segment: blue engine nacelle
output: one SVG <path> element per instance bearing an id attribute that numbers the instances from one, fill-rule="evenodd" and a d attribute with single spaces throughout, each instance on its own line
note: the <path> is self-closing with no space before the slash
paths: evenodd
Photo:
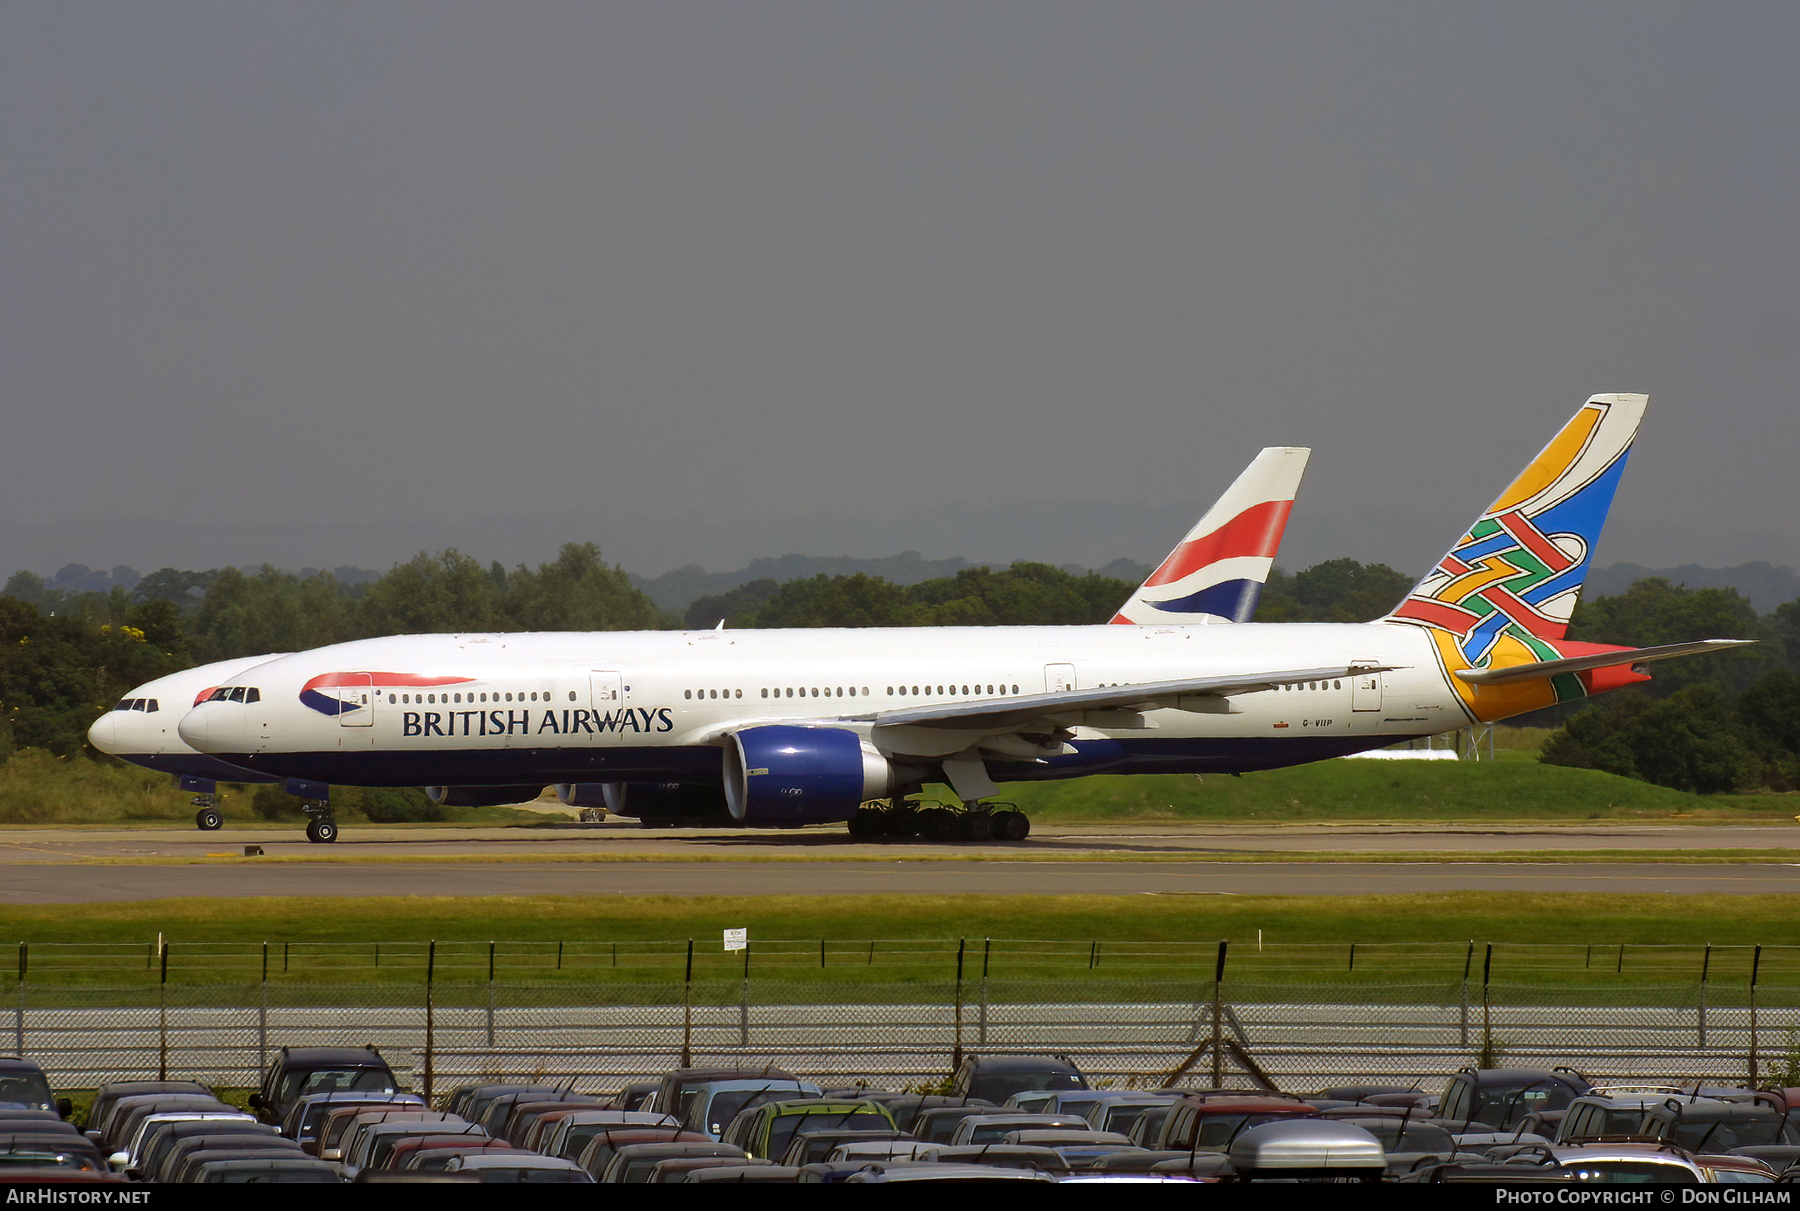
<path id="1" fill-rule="evenodd" d="M 487 807 L 529 802 L 539 797 L 543 789 L 542 785 L 503 785 L 499 786 L 433 786 L 424 788 L 427 797 L 435 803 L 455 807 Z"/>
<path id="2" fill-rule="evenodd" d="M 725 798 L 732 820 L 751 825 L 791 826 L 848 820 L 865 800 L 888 797 L 893 785 L 893 771 L 887 759 L 856 733 L 839 728 L 772 725 L 744 729 L 731 735 L 724 749 L 723 765 Z"/>

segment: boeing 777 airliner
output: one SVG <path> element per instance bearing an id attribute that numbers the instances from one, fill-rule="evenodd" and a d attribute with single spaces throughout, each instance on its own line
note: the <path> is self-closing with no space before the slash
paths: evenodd
<path id="1" fill-rule="evenodd" d="M 681 788 L 689 814 L 712 807 L 740 824 L 786 826 L 854 820 L 866 832 L 898 814 L 878 806 L 941 779 L 965 802 L 964 836 L 1022 838 L 1030 826 L 1018 812 L 987 810 L 999 782 L 1138 772 L 1240 772 L 1305 763 L 1496 720 L 1647 679 L 1645 662 L 1730 646 L 1722 640 L 1639 649 L 1567 641 L 1566 629 L 1647 401 L 1644 395 L 1594 395 L 1387 617 L 1365 624 L 1230 624 L 1206 611 L 1179 625 L 420 635 L 351 642 L 271 660 L 232 679 L 182 719 L 179 735 L 196 749 L 257 772 L 332 784 L 488 786 L 517 792 L 553 783 Z"/>
<path id="2" fill-rule="evenodd" d="M 1273 447 L 1262 450 L 1153 573 L 1120 608 L 1113 623 L 1251 621 L 1273 564 L 1311 451 L 1302 447 Z M 175 774 L 182 789 L 196 792 L 196 825 L 203 830 L 219 829 L 224 821 L 217 807 L 216 782 L 283 782 L 282 776 L 236 768 L 190 747 L 175 732 L 186 709 L 220 691 L 221 701 L 259 702 L 261 689 L 239 685 L 220 689 L 225 680 L 277 657 L 266 655 L 222 661 L 185 670 L 133 688 L 89 729 L 89 740 L 97 749 L 146 767 Z M 681 783 L 562 783 L 558 795 L 571 807 L 605 807 L 617 814 L 642 817 L 647 823 L 726 816 L 717 795 L 698 797 Z M 508 786 L 433 785 L 426 788 L 433 800 L 472 807 L 537 798 L 543 784 Z M 328 842 L 337 836 L 326 783 L 287 777 L 285 790 L 305 801 L 309 839 Z"/>

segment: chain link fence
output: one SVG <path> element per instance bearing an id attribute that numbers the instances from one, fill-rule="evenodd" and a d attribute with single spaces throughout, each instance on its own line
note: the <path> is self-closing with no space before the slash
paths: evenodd
<path id="1" fill-rule="evenodd" d="M 1462 1065 L 1573 1066 L 1594 1078 L 1793 1083 L 1800 1063 L 1800 983 L 1723 990 L 1698 981 L 1631 985 L 1438 982 L 1113 980 L 1094 998 L 1080 982 L 982 979 L 892 982 L 752 978 L 639 981 L 473 981 L 460 978 L 419 983 L 278 981 L 106 985 L 15 982 L 0 1007 L 1 1048 L 36 1059 L 62 1088 L 88 1088 L 116 1079 L 189 1078 L 224 1087 L 252 1087 L 274 1051 L 284 1045 L 376 1045 L 405 1082 L 422 1091 L 474 1079 L 524 1078 L 565 1082 L 582 1091 L 606 1091 L 684 1063 L 770 1063 L 834 1084 L 920 1085 L 944 1078 L 962 1053 L 1067 1053 L 1095 1080 L 1115 1086 L 1156 1087 L 1177 1070 L 1189 1084 L 1237 1083 L 1258 1072 L 1286 1091 L 1305 1091 L 1335 1084 L 1432 1082 Z"/>

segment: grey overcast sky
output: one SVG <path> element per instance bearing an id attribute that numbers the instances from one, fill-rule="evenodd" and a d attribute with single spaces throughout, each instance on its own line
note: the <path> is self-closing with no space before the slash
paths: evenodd
<path id="1" fill-rule="evenodd" d="M 1281 563 L 1349 556 L 1421 572 L 1589 393 L 1643 390 L 1653 400 L 1599 560 L 1799 563 L 1800 5 L 1785 3 L 906 2 L 124 3 L 17 0 L 0 7 L 0 573 L 66 564 L 373 566 L 448 546 L 510 564 L 548 559 L 562 541 L 592 539 L 627 569 L 651 575 L 690 561 L 718 570 L 786 552 L 1102 562 L 1159 557 L 1261 445 L 1315 447 Z"/>

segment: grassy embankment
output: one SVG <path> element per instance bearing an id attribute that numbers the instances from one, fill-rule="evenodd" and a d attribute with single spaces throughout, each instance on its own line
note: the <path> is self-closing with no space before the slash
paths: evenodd
<path id="1" fill-rule="evenodd" d="M 1008 784 L 1001 792 L 1041 822 L 1243 823 L 1396 822 L 1550 822 L 1667 820 L 1700 823 L 1789 823 L 1800 814 L 1800 795 L 1693 795 L 1594 771 L 1543 765 L 1536 758 L 1547 730 L 1498 728 L 1493 762 L 1338 760 L 1235 777 L 1224 775 L 1099 776 L 1060 782 Z M 0 765 L 0 824 L 32 825 L 192 823 L 191 795 L 173 789 L 170 778 L 112 759 L 57 758 L 26 750 Z M 444 809 L 444 824 L 465 826 L 541 822 L 545 815 L 512 808 Z M 223 786 L 220 807 L 228 822 L 253 823 L 252 787 Z M 351 791 L 339 808 L 340 821 L 362 823 Z M 926 789 L 947 798 L 944 787 Z"/>
<path id="2" fill-rule="evenodd" d="M 21 750 L 0 764 L 0 826 L 131 825 L 177 824 L 192 829 L 195 810 L 192 793 L 176 790 L 171 777 L 112 758 L 57 757 L 41 750 Z M 442 808 L 445 819 L 439 825 L 486 825 L 530 822 L 543 818 L 534 812 L 504 808 Z M 228 823 L 243 824 L 261 820 L 252 807 L 253 786 L 220 784 L 218 806 Z M 339 822 L 360 823 L 366 820 L 351 804 L 338 805 Z M 284 819 L 297 823 L 305 818 L 297 809 Z"/>

